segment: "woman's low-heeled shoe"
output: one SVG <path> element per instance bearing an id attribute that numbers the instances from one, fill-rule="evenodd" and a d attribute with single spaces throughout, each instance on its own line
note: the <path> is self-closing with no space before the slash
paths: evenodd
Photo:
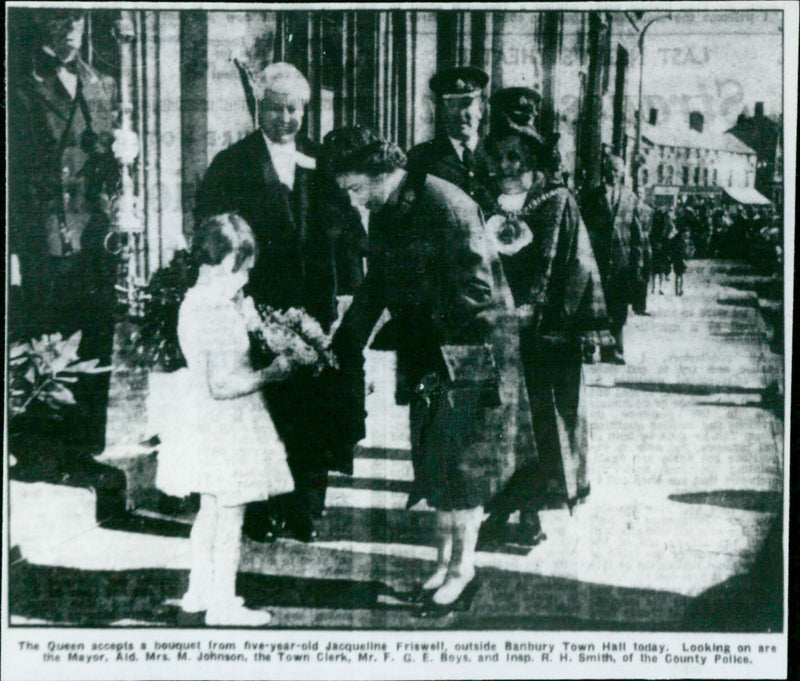
<path id="1" fill-rule="evenodd" d="M 433 594 L 437 589 L 424 589 L 421 583 L 416 583 L 410 591 L 403 593 L 402 598 L 409 603 L 423 605 L 429 602 Z"/>
<path id="2" fill-rule="evenodd" d="M 436 618 L 443 617 L 455 611 L 464 612 L 469 610 L 480 587 L 480 580 L 477 574 L 467 583 L 459 596 L 453 602 L 446 604 L 439 604 L 430 599 L 425 602 L 419 614 L 420 618 Z"/>

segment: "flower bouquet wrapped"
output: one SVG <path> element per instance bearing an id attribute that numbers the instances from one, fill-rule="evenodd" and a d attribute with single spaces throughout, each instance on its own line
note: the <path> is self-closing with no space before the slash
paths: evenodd
<path id="1" fill-rule="evenodd" d="M 248 330 L 254 346 L 254 354 L 263 358 L 279 356 L 287 357 L 293 365 L 310 369 L 315 376 L 320 374 L 326 367 L 339 368 L 336 356 L 330 348 L 331 340 L 324 332 L 319 323 L 302 309 L 292 308 L 285 310 L 278 310 L 269 306 L 260 306 L 256 308 L 250 298 L 245 298 L 241 304 L 248 322 Z"/>

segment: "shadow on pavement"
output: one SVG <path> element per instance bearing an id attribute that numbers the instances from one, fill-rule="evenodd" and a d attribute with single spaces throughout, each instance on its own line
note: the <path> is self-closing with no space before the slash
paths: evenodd
<path id="1" fill-rule="evenodd" d="M 322 541 L 347 541 L 369 543 L 392 543 L 435 546 L 433 513 L 419 512 L 409 512 L 402 509 L 348 508 L 335 507 L 327 509 L 325 517 L 314 524 Z M 134 512 L 103 524 L 104 529 L 162 536 L 188 538 L 191 530 L 191 523 L 177 517 L 144 515 Z"/>
<path id="2" fill-rule="evenodd" d="M 23 561 L 11 567 L 9 585 L 9 608 L 11 615 L 68 626 L 107 626 L 120 622 L 173 627 L 202 625 L 202 616 L 187 616 L 174 604 L 164 603 L 180 598 L 188 584 L 188 572 L 184 570 L 152 569 L 113 571 L 97 571 L 33 565 Z M 396 594 L 391 588 L 378 582 L 241 574 L 237 578 L 237 594 L 244 596 L 246 605 L 256 608 L 271 607 L 293 607 L 338 609 L 380 609 L 379 596 Z"/>
<path id="3" fill-rule="evenodd" d="M 482 583 L 470 610 L 433 621 L 416 618 L 412 609 L 391 586 L 380 580 L 334 579 L 240 573 L 236 589 L 250 607 L 292 612 L 292 626 L 304 628 L 482 629 L 602 631 L 775 631 L 782 621 L 780 593 L 780 533 L 772 533 L 749 575 L 734 577 L 713 587 L 696 599 L 669 592 L 589 583 L 569 579 L 482 569 Z M 52 625 L 101 627 L 113 625 L 195 627 L 203 626 L 202 616 L 187 616 L 174 604 L 165 603 L 179 598 L 187 586 L 188 573 L 184 570 L 150 569 L 115 571 L 97 571 L 32 565 L 23 560 L 10 567 L 9 602 L 11 615 Z M 421 573 L 421 561 L 407 561 L 402 569 L 413 575 Z M 387 581 L 397 581 L 398 575 L 386 574 Z"/>
<path id="4" fill-rule="evenodd" d="M 713 491 L 678 494 L 668 495 L 669 500 L 682 503 L 710 505 L 725 508 L 759 512 L 780 513 L 783 495 L 779 492 L 751 490 L 717 490 Z"/>
<path id="5" fill-rule="evenodd" d="M 646 392 L 661 392 L 671 394 L 706 396 L 717 394 L 727 394 L 760 395 L 764 392 L 762 388 L 753 388 L 741 386 L 706 384 L 635 382 L 616 381 L 613 386 L 597 386 L 600 387 L 621 388 Z"/>
<path id="6" fill-rule="evenodd" d="M 344 476 L 331 477 L 329 483 L 330 487 L 376 491 L 385 491 L 409 494 L 412 489 L 412 481 L 395 480 L 384 478 L 368 478 Z"/>
<path id="7" fill-rule="evenodd" d="M 758 308 L 758 303 L 757 298 L 752 296 L 738 296 L 740 297 L 717 298 L 716 303 L 720 305 L 751 308 Z"/>
<path id="8" fill-rule="evenodd" d="M 654 631 L 677 630 L 690 598 L 666 592 L 585 583 L 566 579 L 518 574 L 489 569 L 482 571 L 483 581 L 470 611 L 431 621 L 415 617 L 410 606 L 397 599 L 400 595 L 382 581 L 310 578 L 278 575 L 239 574 L 237 590 L 249 607 L 275 609 L 303 609 L 292 616 L 293 626 L 308 627 L 341 626 L 343 611 L 347 613 L 348 628 L 461 629 L 610 630 Z M 202 627 L 202 616 L 186 616 L 174 605 L 164 601 L 178 599 L 187 586 L 187 571 L 156 569 L 113 571 L 95 571 L 33 565 L 23 561 L 11 568 L 9 600 L 11 615 L 55 625 L 99 627 L 117 625 L 181 627 Z"/>
<path id="9" fill-rule="evenodd" d="M 763 546 L 759 552 L 751 569 L 747 574 L 734 576 L 700 594 L 687 609 L 682 622 L 683 628 L 687 631 L 720 632 L 780 632 L 783 628 L 783 575 L 782 514 L 775 518 Z"/>

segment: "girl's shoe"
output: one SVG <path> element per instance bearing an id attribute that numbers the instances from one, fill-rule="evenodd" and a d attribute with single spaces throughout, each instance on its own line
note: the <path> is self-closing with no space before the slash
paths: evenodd
<path id="1" fill-rule="evenodd" d="M 205 622 L 207 626 L 235 626 L 256 627 L 269 625 L 273 616 L 268 612 L 263 610 L 255 610 L 244 607 L 242 598 L 237 598 L 230 602 L 210 607 L 206 613 Z"/>

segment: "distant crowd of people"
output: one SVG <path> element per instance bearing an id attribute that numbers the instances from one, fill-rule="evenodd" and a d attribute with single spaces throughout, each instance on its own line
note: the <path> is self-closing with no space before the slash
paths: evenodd
<path id="1" fill-rule="evenodd" d="M 693 198 L 671 209 L 660 208 L 656 210 L 651 238 L 653 250 L 664 252 L 664 240 L 671 241 L 676 235 L 681 234 L 683 257 L 737 259 L 746 260 L 765 273 L 776 273 L 780 271 L 782 262 L 782 238 L 781 217 L 772 205 L 749 206 L 738 204 L 722 205 L 710 198 Z M 669 228 L 656 229 L 656 220 L 670 224 Z"/>

